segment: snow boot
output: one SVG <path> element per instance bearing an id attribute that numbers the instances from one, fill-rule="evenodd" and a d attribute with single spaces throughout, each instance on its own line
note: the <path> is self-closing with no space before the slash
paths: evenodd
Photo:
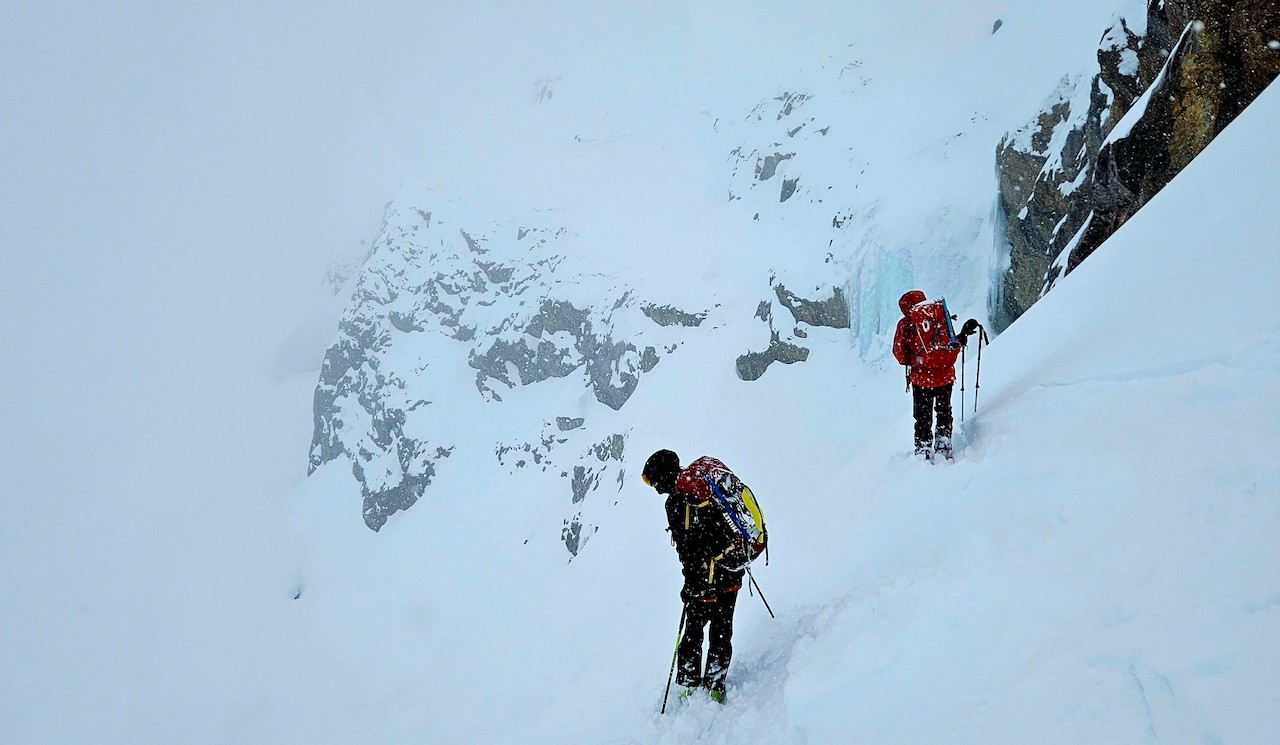
<path id="1" fill-rule="evenodd" d="M 685 687 L 678 691 L 676 698 L 679 703 L 683 703 L 693 696 L 696 692 L 700 690 L 700 687 L 695 686 L 693 687 Z"/>
<path id="2" fill-rule="evenodd" d="M 949 461 L 954 460 L 952 442 L 949 437 L 936 437 L 934 448 L 935 461 L 939 455 Z"/>
<path id="3" fill-rule="evenodd" d="M 709 693 L 712 700 L 722 705 L 726 703 L 726 691 L 722 689 L 712 689 Z"/>

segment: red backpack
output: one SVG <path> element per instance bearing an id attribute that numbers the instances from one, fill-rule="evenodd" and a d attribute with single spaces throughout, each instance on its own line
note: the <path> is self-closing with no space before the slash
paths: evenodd
<path id="1" fill-rule="evenodd" d="M 680 473 L 675 484 L 676 489 L 691 495 L 706 505 L 715 504 L 736 540 L 735 545 L 726 546 L 726 551 L 715 561 L 723 561 L 723 565 L 734 571 L 744 569 L 767 548 L 768 536 L 761 510 L 753 492 L 722 462 L 708 455 L 694 461 Z"/>
<path id="2" fill-rule="evenodd" d="M 933 300 L 913 304 L 908 313 L 909 327 L 907 339 L 918 359 L 919 368 L 934 369 L 950 367 L 954 365 L 961 349 L 961 345 L 955 335 L 951 317 L 944 299 Z"/>

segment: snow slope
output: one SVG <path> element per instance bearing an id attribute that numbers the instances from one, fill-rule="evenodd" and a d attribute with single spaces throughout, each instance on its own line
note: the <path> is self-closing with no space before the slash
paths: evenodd
<path id="1" fill-rule="evenodd" d="M 1280 732 L 1280 449 L 1280 320 L 1259 310 L 1280 303 L 1279 216 L 1253 206 L 1280 200 L 1280 149 L 1265 133 L 1280 114 L 1280 89 L 1272 88 L 1143 212 L 985 353 L 981 407 L 960 429 L 960 453 L 954 465 L 927 466 L 906 456 L 909 426 L 905 416 L 831 474 L 755 462 L 745 476 L 761 483 L 774 543 L 774 565 L 758 574 L 780 618 L 771 622 L 753 599 L 741 598 L 730 704 L 724 710 L 702 701 L 660 718 L 662 638 L 649 636 L 649 679 L 623 696 L 604 680 L 631 673 L 626 659 L 604 650 L 576 688 L 539 721 L 535 742 L 573 731 L 585 741 L 616 742 L 1196 742 L 1261 743 Z M 669 623 L 679 609 L 669 600 L 652 621 Z"/>

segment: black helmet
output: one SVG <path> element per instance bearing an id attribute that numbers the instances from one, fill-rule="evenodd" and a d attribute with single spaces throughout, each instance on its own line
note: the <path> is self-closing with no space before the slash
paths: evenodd
<path id="1" fill-rule="evenodd" d="M 680 471 L 680 464 L 678 455 L 670 450 L 663 449 L 657 451 L 650 456 L 642 471 L 642 480 L 661 493 L 670 493 L 674 488 L 675 481 Z"/>

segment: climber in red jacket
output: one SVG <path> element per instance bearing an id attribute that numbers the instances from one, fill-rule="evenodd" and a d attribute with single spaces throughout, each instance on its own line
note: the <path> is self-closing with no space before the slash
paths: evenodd
<path id="1" fill-rule="evenodd" d="M 893 342 L 893 353 L 898 363 L 907 367 L 909 383 L 913 393 L 915 453 L 929 459 L 934 453 L 950 458 L 952 454 L 953 417 L 951 399 L 955 378 L 955 361 L 970 335 L 980 327 L 977 320 L 972 318 L 966 321 L 958 335 L 953 332 L 950 315 L 944 300 L 928 301 L 922 290 L 914 289 L 903 294 L 898 303 L 904 317 L 898 321 Z M 936 432 L 933 424 L 936 412 Z"/>

